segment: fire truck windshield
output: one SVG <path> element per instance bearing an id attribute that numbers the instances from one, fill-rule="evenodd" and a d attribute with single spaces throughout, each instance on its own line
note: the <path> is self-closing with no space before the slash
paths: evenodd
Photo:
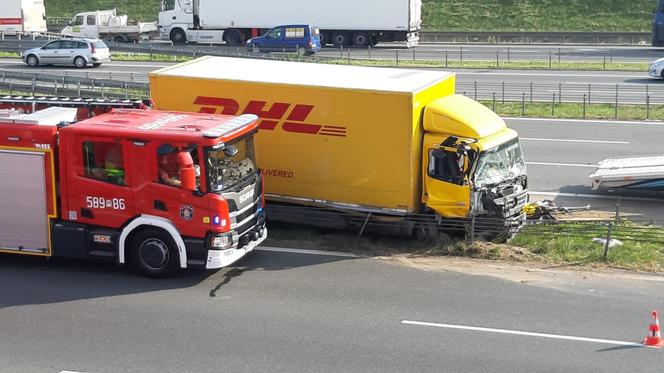
<path id="1" fill-rule="evenodd" d="M 239 184 L 243 184 L 243 181 L 256 173 L 256 163 L 255 159 L 253 137 L 248 137 L 231 143 L 227 143 L 222 146 L 212 147 L 206 148 L 206 160 L 207 178 L 210 191 L 215 192 L 220 192 L 232 189 Z"/>

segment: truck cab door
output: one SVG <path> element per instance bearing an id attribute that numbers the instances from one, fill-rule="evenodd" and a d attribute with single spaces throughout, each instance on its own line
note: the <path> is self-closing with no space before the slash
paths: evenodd
<path id="1" fill-rule="evenodd" d="M 72 19 L 67 27 L 60 32 L 65 35 L 78 36 L 84 36 L 86 28 L 85 21 L 85 15 L 79 14 Z"/>
<path id="2" fill-rule="evenodd" d="M 444 218 L 466 218 L 470 209 L 470 185 L 467 172 L 469 165 L 468 156 L 453 149 L 442 149 L 438 142 L 425 148 L 423 163 L 424 167 L 424 186 L 423 203 Z"/>
<path id="3" fill-rule="evenodd" d="M 82 223 L 112 228 L 119 228 L 134 216 L 135 212 L 130 165 L 126 141 L 106 138 L 77 137 L 71 146 L 68 167 L 68 219 Z"/>
<path id="4" fill-rule="evenodd" d="M 84 36 L 88 38 L 99 38 L 98 29 L 97 15 L 95 14 L 90 14 L 86 16 L 85 29 L 83 32 Z"/>

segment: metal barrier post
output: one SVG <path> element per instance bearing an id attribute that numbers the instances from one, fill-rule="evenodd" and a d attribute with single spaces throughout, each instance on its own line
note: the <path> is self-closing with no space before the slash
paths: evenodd
<path id="1" fill-rule="evenodd" d="M 549 69 L 552 69 L 552 54 L 553 53 L 549 52 Z"/>
<path id="2" fill-rule="evenodd" d="M 533 84 L 534 83 L 530 82 L 530 103 L 533 103 Z"/>
<path id="3" fill-rule="evenodd" d="M 552 102 L 551 113 L 551 117 L 553 117 L 555 112 L 555 109 L 556 95 L 554 92 L 552 95 Z"/>
<path id="4" fill-rule="evenodd" d="M 502 103 L 504 106 L 505 102 L 505 83 L 503 80 L 502 85 Z"/>
<path id="5" fill-rule="evenodd" d="M 603 257 L 603 261 L 607 262 L 608 257 L 608 253 L 612 235 L 613 222 L 608 222 L 607 236 L 604 249 Z"/>
<path id="6" fill-rule="evenodd" d="M 650 95 L 646 96 L 646 119 L 650 119 Z"/>
<path id="7" fill-rule="evenodd" d="M 561 61 L 561 48 L 558 48 L 558 62 L 560 65 Z"/>
<path id="8" fill-rule="evenodd" d="M 460 47 L 460 63 L 463 63 L 463 47 Z"/>
<path id="9" fill-rule="evenodd" d="M 615 105 L 615 112 L 614 116 L 616 120 L 618 117 L 618 107 L 619 97 L 618 93 L 619 89 L 619 85 L 617 84 L 616 83 L 616 88 Z"/>
<path id="10" fill-rule="evenodd" d="M 496 95 L 494 91 L 492 94 L 492 111 L 494 111 L 495 113 L 496 107 Z"/>
<path id="11" fill-rule="evenodd" d="M 57 97 L 58 94 L 58 91 L 57 80 L 55 80 L 53 81 L 54 87 L 54 93 Z"/>
<path id="12" fill-rule="evenodd" d="M 347 64 L 350 65 L 351 63 L 351 51 L 349 48 L 347 51 Z"/>
<path id="13" fill-rule="evenodd" d="M 562 82 L 560 82 L 559 85 L 559 96 L 558 94 L 559 99 L 559 103 L 562 103 Z"/>
<path id="14" fill-rule="evenodd" d="M 589 82 L 588 87 L 588 105 L 592 104 L 591 103 L 591 85 Z"/>
<path id="15" fill-rule="evenodd" d="M 81 84 L 80 80 L 78 80 L 77 85 L 77 89 L 78 97 L 81 97 Z"/>
<path id="16" fill-rule="evenodd" d="M 445 51 L 445 66 L 447 69 L 448 65 L 448 51 Z"/>
<path id="17" fill-rule="evenodd" d="M 586 95 L 584 92 L 583 99 L 583 117 L 585 120 L 586 116 Z"/>
<path id="18" fill-rule="evenodd" d="M 496 51 L 496 68 L 500 67 L 499 66 L 499 51 Z"/>
<path id="19" fill-rule="evenodd" d="M 395 59 L 396 67 L 400 66 L 399 65 L 399 51 L 397 50 L 395 50 L 396 54 L 396 61 Z"/>
<path id="20" fill-rule="evenodd" d="M 371 45 L 368 45 L 368 60 L 371 60 Z"/>
<path id="21" fill-rule="evenodd" d="M 523 92 L 522 95 L 522 101 L 521 99 L 522 106 L 522 110 L 521 114 L 523 118 L 525 115 L 525 92 Z"/>
<path id="22" fill-rule="evenodd" d="M 478 84 L 476 80 L 474 83 L 474 99 L 477 100 L 478 88 Z"/>

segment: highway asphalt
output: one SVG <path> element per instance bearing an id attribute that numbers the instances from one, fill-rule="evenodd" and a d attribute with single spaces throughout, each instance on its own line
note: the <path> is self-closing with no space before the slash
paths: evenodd
<path id="1" fill-rule="evenodd" d="M 189 271 L 179 278 L 163 280 L 144 279 L 113 266 L 9 256 L 0 256 L 0 362 L 0 372 L 344 372 L 661 372 L 662 351 L 637 346 L 646 334 L 651 310 L 664 307 L 661 297 L 661 278 L 594 277 L 591 273 L 577 273 L 540 280 L 524 271 L 511 281 L 490 277 L 419 268 L 379 259 L 289 252 L 257 251 L 231 268 L 211 273 Z"/>

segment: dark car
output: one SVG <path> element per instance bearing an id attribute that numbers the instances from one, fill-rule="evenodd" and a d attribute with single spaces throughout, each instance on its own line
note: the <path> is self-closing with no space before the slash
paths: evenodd
<path id="1" fill-rule="evenodd" d="M 308 54 L 313 54 L 320 50 L 321 46 L 319 29 L 311 25 L 281 25 L 273 28 L 262 36 L 250 39 L 247 43 L 247 47 L 249 51 L 264 52 L 272 52 L 276 51 L 283 52 L 296 52 L 301 55 Z"/>

